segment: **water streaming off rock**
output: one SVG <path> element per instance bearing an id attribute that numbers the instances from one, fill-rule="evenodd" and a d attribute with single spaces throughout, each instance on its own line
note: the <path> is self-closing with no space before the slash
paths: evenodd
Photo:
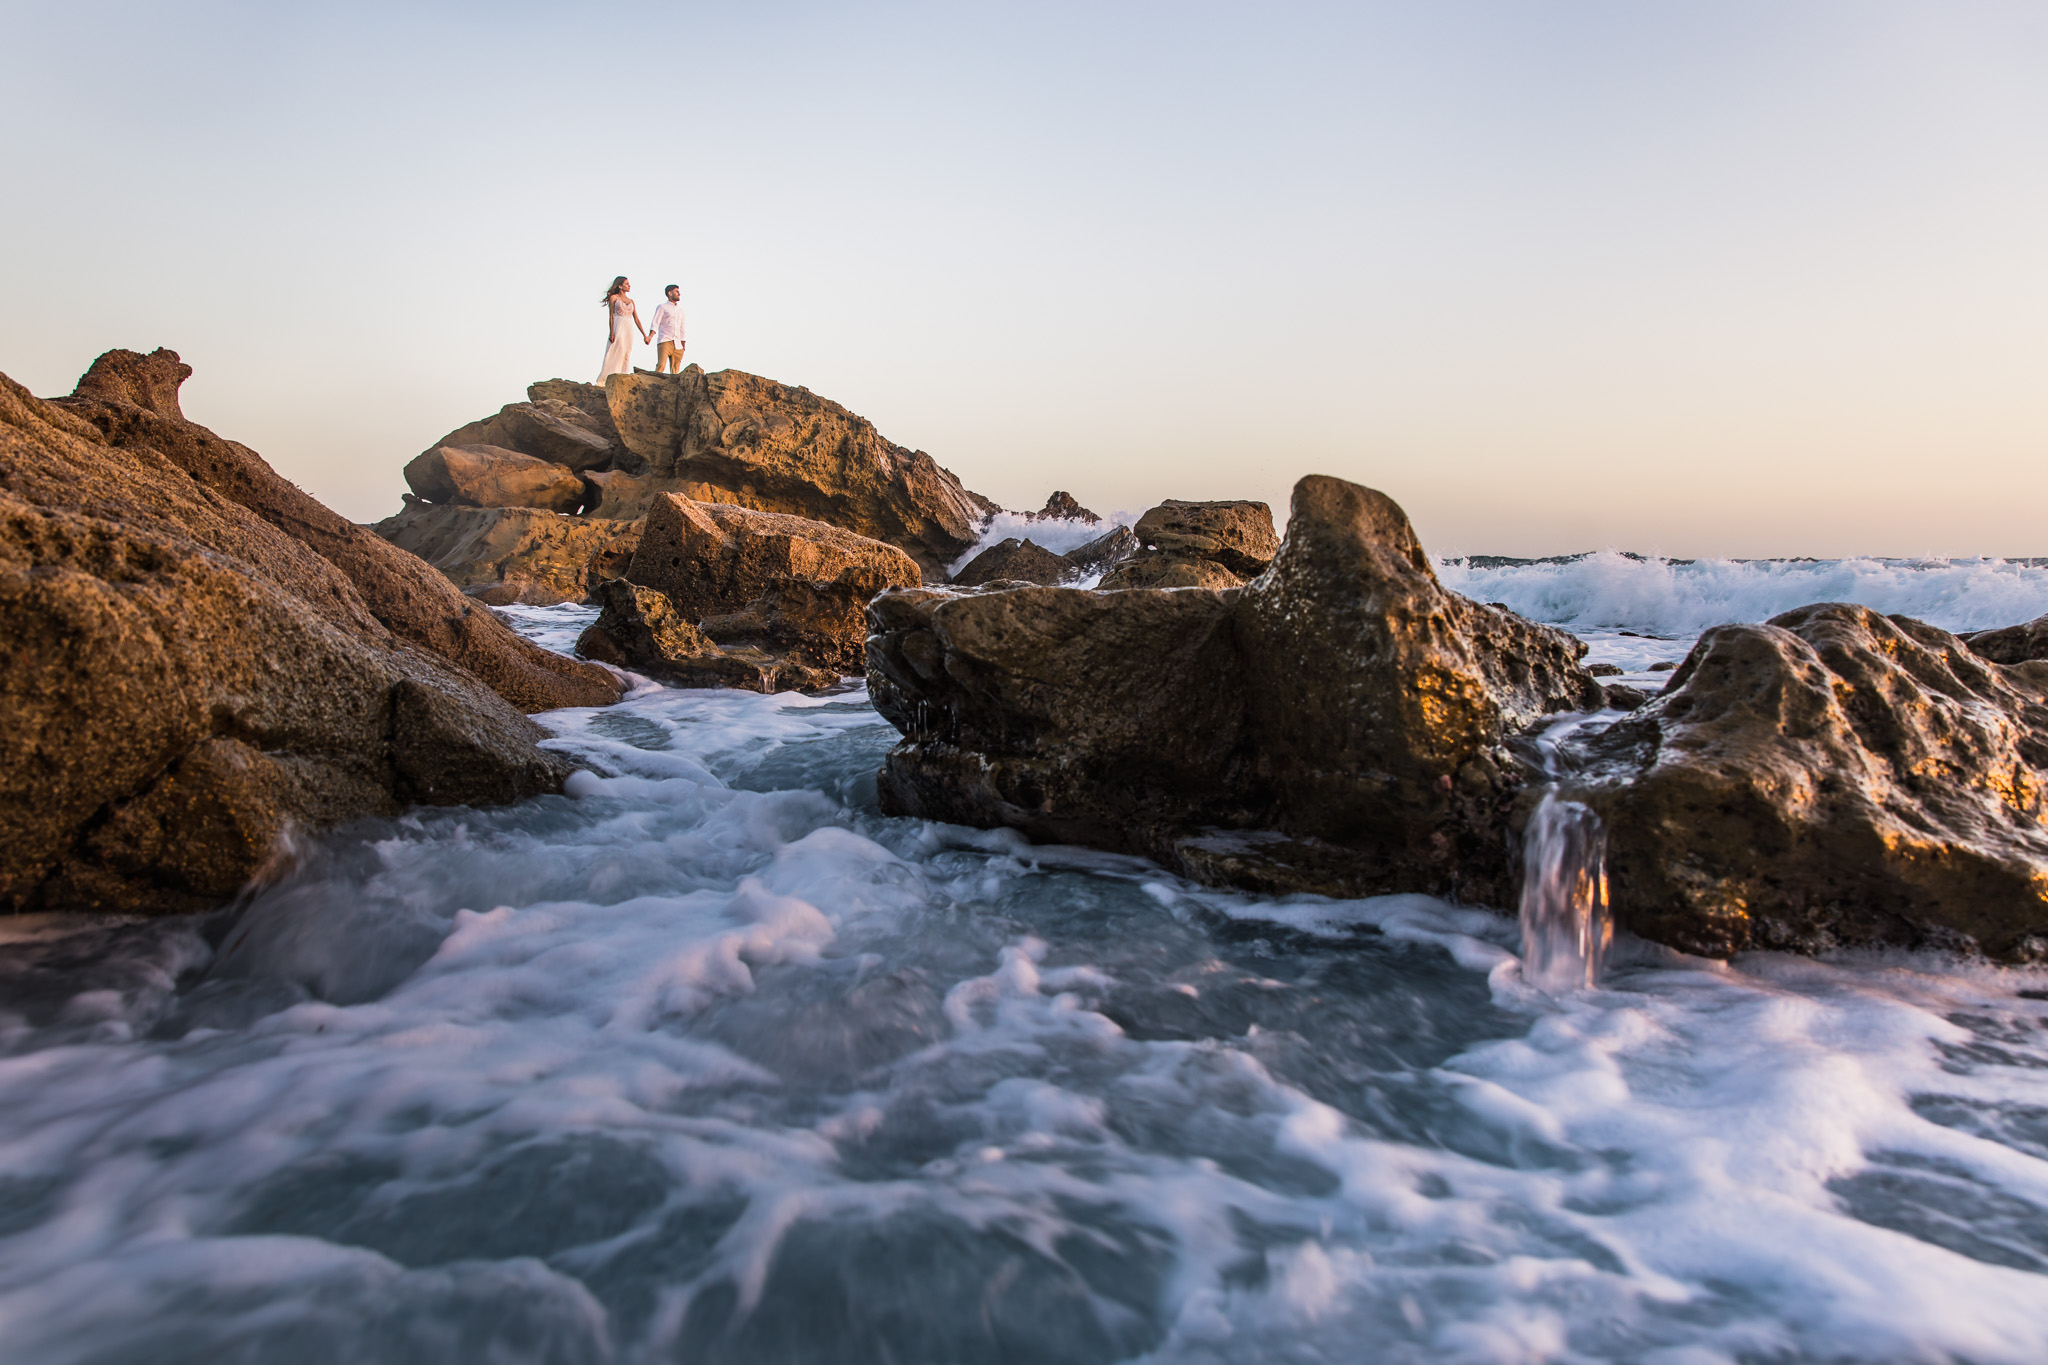
<path id="1" fill-rule="evenodd" d="M 1555 992 L 1596 986 L 1611 938 L 1605 866 L 1605 834 L 1597 814 L 1584 805 L 1561 798 L 1554 787 L 1546 790 L 1529 819 L 1524 835 L 1524 880 L 1518 905 L 1524 979 L 1540 989 Z"/>

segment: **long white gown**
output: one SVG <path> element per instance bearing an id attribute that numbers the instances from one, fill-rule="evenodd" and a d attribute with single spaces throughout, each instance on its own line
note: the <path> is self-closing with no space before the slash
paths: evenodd
<path id="1" fill-rule="evenodd" d="M 633 305 L 628 295 L 613 295 L 610 301 L 610 339 L 597 383 L 601 385 L 611 373 L 629 373 L 631 369 L 631 354 L 635 332 L 632 313 Z"/>

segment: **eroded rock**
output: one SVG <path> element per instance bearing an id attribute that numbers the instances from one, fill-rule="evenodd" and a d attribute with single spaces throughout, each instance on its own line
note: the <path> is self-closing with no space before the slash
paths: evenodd
<path id="1" fill-rule="evenodd" d="M 400 810 L 409 804 L 500 802 L 559 788 L 569 763 L 535 746 L 541 731 L 471 673 L 385 625 L 369 592 L 390 586 L 326 519 L 340 520 L 277 477 L 253 454 L 181 419 L 175 393 L 189 370 L 165 352 L 104 356 L 65 404 L 42 402 L 0 376 L 0 714 L 0 910 L 176 912 L 213 907 L 287 856 L 291 831 Z M 457 612 L 490 615 L 413 561 Z"/>
<path id="2" fill-rule="evenodd" d="M 1090 525 L 1097 524 L 1102 520 L 1099 515 L 1081 505 L 1071 493 L 1061 490 L 1052 493 L 1039 511 L 1025 514 L 1025 520 L 1075 520 Z"/>
<path id="3" fill-rule="evenodd" d="M 494 445 L 445 446 L 434 447 L 407 464 L 403 475 L 416 496 L 430 503 L 485 508 L 534 508 L 560 513 L 574 513 L 586 498 L 585 482 L 573 469 Z"/>
<path id="4" fill-rule="evenodd" d="M 600 583 L 624 574 L 640 538 L 641 522 L 571 516 L 528 508 L 475 508 L 411 502 L 397 515 L 375 525 L 375 532 L 393 545 L 415 555 L 447 576 L 465 595 L 491 605 L 548 605 L 589 600 Z"/>
<path id="5" fill-rule="evenodd" d="M 577 471 L 634 462 L 624 448 L 603 404 L 594 408 L 576 388 L 601 393 L 594 385 L 567 387 L 567 381 L 548 381 L 529 387 L 530 401 L 508 405 L 495 415 L 460 427 L 429 448 L 483 446 L 510 450 Z M 423 498 L 433 496 L 414 485 Z"/>
<path id="6" fill-rule="evenodd" d="M 1146 512 L 1133 530 L 1138 547 L 1108 572 L 1100 585 L 1106 589 L 1146 587 L 1233 587 L 1261 572 L 1271 563 L 1279 544 L 1268 505 L 1252 501 L 1191 502 L 1170 500 Z"/>
<path id="7" fill-rule="evenodd" d="M 722 645 L 686 619 L 662 592 L 615 579 L 600 586 L 595 596 L 602 608 L 599 619 L 581 634 L 576 651 L 585 657 L 633 671 L 674 686 L 697 688 L 736 688 L 766 693 L 789 690 L 817 690 L 838 683 L 840 669 L 816 666 L 791 653 L 777 653 L 734 636 Z"/>
<path id="8" fill-rule="evenodd" d="M 1945 631 L 1857 606 L 1821 603 L 1781 615 L 1765 625 L 1725 625 L 1706 632 L 1660 694 L 1601 734 L 1567 746 L 1580 768 L 1566 793 L 1594 807 L 1607 822 L 1611 897 L 1620 924 L 1646 937 L 1716 957 L 1754 948 L 1814 951 L 1838 945 L 1893 943 L 1979 948 L 1998 957 L 2031 958 L 2048 954 L 2048 817 L 2042 768 L 2048 767 L 2048 662 L 2000 666 Z"/>
<path id="9" fill-rule="evenodd" d="M 1997 629 L 1965 633 L 1958 637 L 1966 642 L 1970 650 L 1981 657 L 1998 663 L 2011 665 L 2033 660 L 2048 659 L 2048 615 L 2022 624 Z"/>
<path id="10" fill-rule="evenodd" d="M 1506 904 L 1514 889 L 1507 833 L 1515 795 L 1529 778 L 1508 740 L 1546 714 L 1599 706 L 1600 685 L 1577 664 L 1585 646 L 1568 635 L 1443 589 L 1400 509 L 1378 492 L 1314 476 L 1297 484 L 1288 540 L 1258 581 L 1241 590 L 920 589 L 885 593 L 870 606 L 869 683 L 877 708 L 905 734 L 879 777 L 885 810 L 937 819 L 1021 828 L 1034 836 L 1148 854 L 1197 877 L 1255 886 L 1354 893 L 1413 890 Z"/>
<path id="11" fill-rule="evenodd" d="M 1050 585 L 1072 580 L 1080 575 L 1080 571 L 1071 560 L 1051 552 L 1027 539 L 1008 538 L 984 551 L 966 564 L 951 579 L 958 586 L 977 586 L 1001 580 L 1019 581 Z"/>

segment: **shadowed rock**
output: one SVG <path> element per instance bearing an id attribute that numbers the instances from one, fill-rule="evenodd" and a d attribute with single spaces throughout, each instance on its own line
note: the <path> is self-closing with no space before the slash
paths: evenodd
<path id="1" fill-rule="evenodd" d="M 2038 958 L 2048 953 L 2048 812 L 2041 769 L 2048 764 L 2048 662 L 2000 666 L 1936 627 L 1847 604 L 1818 604 L 1783 614 L 1764 625 L 1728 625 L 1709 630 L 1659 694 L 1623 721 L 1566 749 L 1579 767 L 1567 794 L 1596 808 L 1607 822 L 1611 895 L 1620 924 L 1648 937 L 1718 957 L 1753 947 L 1813 951 L 1844 944 L 1895 943 L 1979 948 L 2002 958 Z"/>
<path id="2" fill-rule="evenodd" d="M 474 508 L 414 502 L 373 528 L 378 535 L 443 572 L 464 594 L 491 605 L 543 605 L 587 601 L 602 581 L 623 575 L 639 540 L 642 522 L 568 516 L 527 508 Z"/>
<path id="3" fill-rule="evenodd" d="M 961 586 L 977 586 L 1000 580 L 1020 581 L 1048 585 L 1060 583 L 1078 577 L 1080 572 L 1074 563 L 1039 546 L 1027 539 L 1009 538 L 982 552 L 953 576 L 952 583 Z"/>
<path id="4" fill-rule="evenodd" d="M 165 352 L 104 356 L 64 404 L 39 401 L 0 376 L 0 714 L 0 910 L 192 911 L 218 905 L 288 854 L 291 831 L 428 803 L 496 803 L 558 788 L 569 763 L 534 746 L 542 732 L 469 672 L 390 629 L 336 553 L 376 588 L 375 555 L 350 556 L 336 517 L 276 476 L 252 453 L 181 419 L 175 392 L 189 370 Z M 419 564 L 372 537 L 378 552 L 416 565 L 453 612 L 489 616 Z"/>
<path id="5" fill-rule="evenodd" d="M 1137 553 L 1139 546 L 1135 533 L 1129 527 L 1119 525 L 1103 535 L 1067 553 L 1063 556 L 1081 575 L 1102 574 Z"/>
<path id="6" fill-rule="evenodd" d="M 1025 520 L 1076 520 L 1090 525 L 1099 523 L 1102 519 L 1099 515 L 1081 505 L 1072 494 L 1062 490 L 1053 492 L 1039 511 L 1025 514 Z"/>
<path id="7" fill-rule="evenodd" d="M 585 481 L 571 468 L 499 447 L 486 445 L 443 446 L 425 452 L 406 465 L 403 475 L 415 494 L 429 503 L 485 508 L 521 507 L 573 514 L 586 498 Z"/>
<path id="8" fill-rule="evenodd" d="M 482 446 L 511 450 L 577 471 L 635 462 L 622 446 L 605 407 L 567 400 L 580 396 L 563 381 L 552 381 L 559 389 L 550 393 L 548 384 L 529 386 L 529 402 L 506 405 L 494 416 L 461 426 L 428 448 Z M 415 485 L 421 496 L 438 500 Z"/>
<path id="9" fill-rule="evenodd" d="M 879 778 L 884 808 L 894 813 L 1022 829 L 1035 836 L 1149 854 L 1194 876 L 1255 886 L 1354 893 L 1411 889 L 1506 904 L 1513 887 L 1508 834 L 1514 795 L 1528 779 L 1507 741 L 1545 714 L 1599 706 L 1600 686 L 1576 663 L 1585 646 L 1563 633 L 1443 589 L 1399 508 L 1381 494 L 1333 479 L 1311 476 L 1297 485 L 1289 538 L 1260 579 L 1244 590 L 915 589 L 884 594 L 870 606 L 869 683 L 877 708 L 905 734 Z"/>
<path id="10" fill-rule="evenodd" d="M 377 621 L 397 635 L 464 668 L 523 711 L 608 704 L 620 694 L 612 675 L 537 647 L 455 589 L 448 579 L 415 557 L 332 511 L 274 472 L 256 452 L 184 419 L 177 403 L 177 389 L 191 372 L 173 352 L 161 349 L 148 355 L 111 350 L 96 361 L 71 396 L 56 403 L 91 424 L 109 446 L 166 460 L 201 487 L 244 508 L 339 569 Z"/>
<path id="11" fill-rule="evenodd" d="M 1146 512 L 1133 530 L 1138 548 L 1114 567 L 1100 585 L 1105 589 L 1148 587 L 1234 587 L 1267 568 L 1279 546 L 1270 510 L 1264 503 L 1248 501 L 1194 502 L 1170 500 Z"/>
<path id="12" fill-rule="evenodd" d="M 600 586 L 595 596 L 602 608 L 599 619 L 584 631 L 576 646 L 579 655 L 630 670 L 674 686 L 697 688 L 736 688 L 766 693 L 789 690 L 817 690 L 838 683 L 840 670 L 812 666 L 799 658 L 735 641 L 724 647 L 683 617 L 662 592 L 615 579 Z"/>
<path id="13" fill-rule="evenodd" d="M 1975 654 L 1998 663 L 2011 665 L 2033 660 L 2048 659 L 2048 615 L 2019 625 L 1990 630 L 1966 633 L 1959 636 Z"/>

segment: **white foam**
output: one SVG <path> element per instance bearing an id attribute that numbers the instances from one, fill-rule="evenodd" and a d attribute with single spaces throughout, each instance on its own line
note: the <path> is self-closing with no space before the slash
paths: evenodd
<path id="1" fill-rule="evenodd" d="M 977 544 L 948 566 L 949 575 L 957 572 L 978 555 L 1007 539 L 1027 539 L 1055 554 L 1065 554 L 1107 534 L 1119 526 L 1134 526 L 1140 514 L 1121 511 L 1104 516 L 1097 522 L 1063 518 L 1033 519 L 1025 514 L 1003 511 L 996 514 L 982 529 Z"/>

